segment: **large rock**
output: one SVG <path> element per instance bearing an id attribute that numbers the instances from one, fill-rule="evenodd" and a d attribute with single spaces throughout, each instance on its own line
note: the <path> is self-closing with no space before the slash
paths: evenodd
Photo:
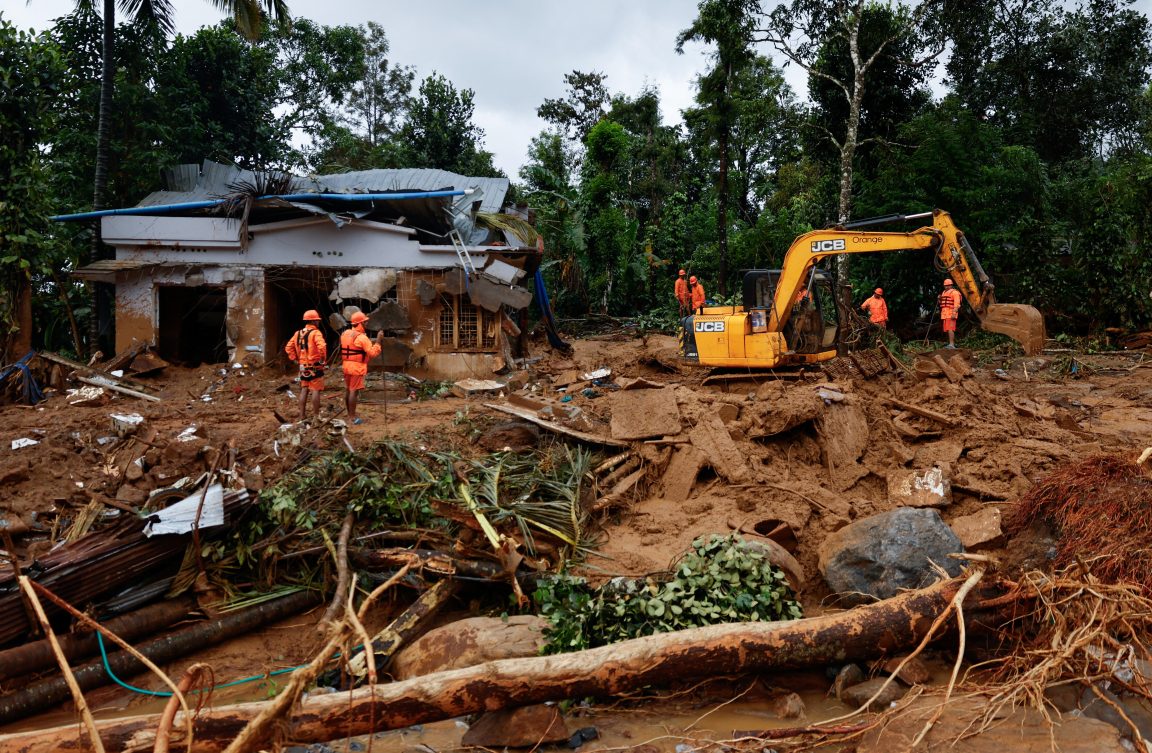
<path id="1" fill-rule="evenodd" d="M 946 555 L 964 551 L 962 543 L 934 509 L 899 508 L 854 522 L 827 537 L 819 549 L 819 569 L 833 592 L 870 596 L 879 599 L 891 598 L 900 590 L 926 586 L 934 580 L 933 562 L 954 576 L 961 572 L 962 564 Z"/>
<path id="2" fill-rule="evenodd" d="M 543 631 L 549 624 L 546 619 L 532 615 L 518 615 L 505 619 L 486 617 L 467 618 L 432 630 L 399 652 L 390 665 L 391 672 L 398 681 L 438 671 L 468 667 L 494 660 L 537 656 L 545 642 Z"/>

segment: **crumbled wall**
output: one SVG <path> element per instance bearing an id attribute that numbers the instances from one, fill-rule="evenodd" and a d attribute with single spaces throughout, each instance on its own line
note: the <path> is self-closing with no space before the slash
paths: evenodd
<path id="1" fill-rule="evenodd" d="M 227 297 L 227 332 L 230 360 L 241 360 L 251 352 L 262 358 L 265 349 L 264 334 L 264 299 L 263 270 L 258 267 L 230 267 L 163 269 L 125 275 L 116 285 L 115 307 L 116 317 L 116 350 L 121 352 L 131 347 L 134 341 L 158 345 L 159 327 L 159 304 L 158 289 L 165 286 L 219 286 L 225 288 Z"/>

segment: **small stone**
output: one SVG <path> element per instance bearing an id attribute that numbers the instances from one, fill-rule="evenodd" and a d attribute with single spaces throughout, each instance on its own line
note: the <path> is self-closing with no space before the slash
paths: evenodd
<path id="1" fill-rule="evenodd" d="M 580 747 L 585 743 L 599 738 L 598 728 L 589 726 L 576 730 L 569 739 L 567 744 L 569 748 L 575 749 Z"/>
<path id="2" fill-rule="evenodd" d="M 864 673 L 858 665 L 854 664 L 847 664 L 841 668 L 835 677 L 832 687 L 832 694 L 839 700 L 841 700 L 844 689 L 861 683 L 865 678 Z"/>
<path id="3" fill-rule="evenodd" d="M 147 501 L 149 495 L 144 491 L 128 484 L 124 484 L 118 490 L 116 494 L 116 500 L 131 505 L 140 505 Z"/>
<path id="4" fill-rule="evenodd" d="M 913 657 L 907 661 L 896 676 L 900 680 L 909 685 L 926 684 L 931 680 L 931 673 L 925 663 L 918 657 Z M 884 662 L 880 667 L 881 671 L 889 675 L 893 674 L 904 660 L 903 657 L 894 657 Z"/>
<path id="5" fill-rule="evenodd" d="M 951 484 L 948 463 L 939 463 L 927 469 L 905 473 L 894 473 L 888 476 L 888 495 L 891 502 L 897 505 L 912 507 L 942 507 L 952 504 Z"/>
<path id="6" fill-rule="evenodd" d="M 988 506 L 974 514 L 957 518 L 949 524 L 966 549 L 987 548 L 995 548 L 1003 544 L 1005 539 L 1001 524 L 1001 510 L 994 506 Z"/>
<path id="7" fill-rule="evenodd" d="M 490 712 L 481 715 L 469 728 L 462 738 L 461 743 L 466 746 L 478 746 L 488 748 L 513 747 L 533 747 L 548 743 L 568 741 L 571 736 L 561 714 L 555 706 L 538 704 L 515 709 Z"/>
<path id="8" fill-rule="evenodd" d="M 738 419 L 740 411 L 739 406 L 727 403 L 717 406 L 716 413 L 724 424 L 729 424 Z"/>
<path id="9" fill-rule="evenodd" d="M 805 715 L 806 709 L 804 702 L 800 696 L 794 692 L 790 692 L 773 699 L 771 706 L 772 711 L 779 719 L 796 719 L 801 718 Z"/>
<path id="10" fill-rule="evenodd" d="M 864 706 L 887 680 L 880 678 L 876 678 L 845 688 L 842 693 L 842 701 L 858 708 Z M 891 704 L 900 700 L 906 694 L 906 689 L 897 682 L 889 682 L 883 692 L 869 705 L 868 710 L 878 712 L 887 709 Z"/>

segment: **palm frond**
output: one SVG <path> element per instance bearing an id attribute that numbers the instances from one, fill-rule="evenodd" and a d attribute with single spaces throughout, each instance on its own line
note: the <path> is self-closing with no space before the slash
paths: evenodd
<path id="1" fill-rule="evenodd" d="M 478 212 L 475 219 L 479 225 L 512 234 L 523 243 L 527 245 L 533 245 L 537 242 L 538 232 L 534 226 L 522 218 L 502 213 L 494 213 Z"/>

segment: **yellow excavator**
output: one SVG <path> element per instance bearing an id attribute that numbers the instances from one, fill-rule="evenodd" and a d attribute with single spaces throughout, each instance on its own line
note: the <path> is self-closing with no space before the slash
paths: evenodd
<path id="1" fill-rule="evenodd" d="M 712 306 L 682 320 L 681 354 L 687 361 L 710 367 L 768 369 L 796 367 L 836 358 L 840 346 L 842 325 L 831 275 L 813 266 L 825 257 L 846 254 L 909 251 L 932 251 L 937 269 L 949 275 L 986 331 L 1004 334 L 1020 343 L 1028 356 L 1040 353 L 1045 343 L 1044 321 L 1039 311 L 1030 305 L 995 303 L 994 288 L 961 230 L 956 227 L 948 213 L 938 209 L 928 213 L 896 215 L 861 220 L 801 235 L 790 245 L 780 270 L 750 270 L 743 278 L 743 306 Z M 880 224 L 932 217 L 932 224 L 909 232 L 869 230 Z"/>

